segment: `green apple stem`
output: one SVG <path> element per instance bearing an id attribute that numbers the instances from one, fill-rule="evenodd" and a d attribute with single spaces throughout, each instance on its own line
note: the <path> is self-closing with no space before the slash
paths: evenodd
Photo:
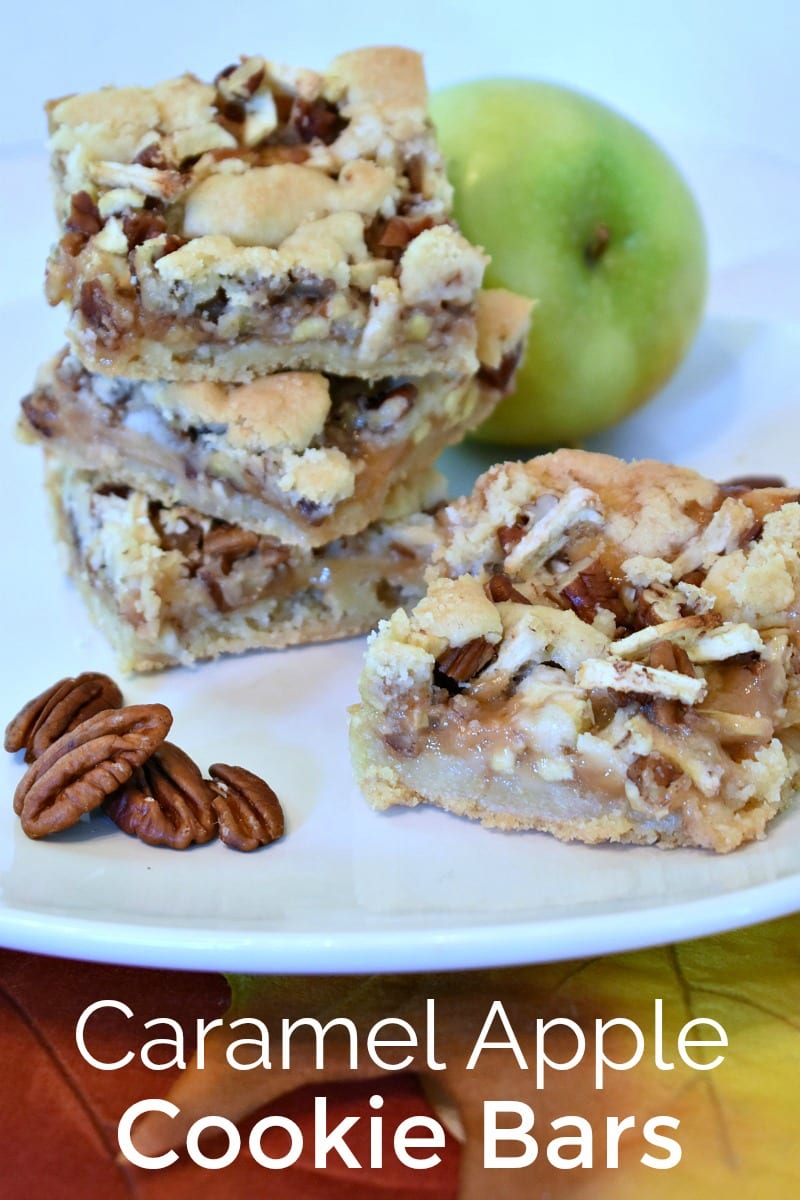
<path id="1" fill-rule="evenodd" d="M 590 239 L 584 247 L 584 257 L 588 266 L 593 267 L 598 263 L 607 249 L 610 243 L 610 231 L 608 227 L 605 223 L 600 223 L 595 229 Z"/>

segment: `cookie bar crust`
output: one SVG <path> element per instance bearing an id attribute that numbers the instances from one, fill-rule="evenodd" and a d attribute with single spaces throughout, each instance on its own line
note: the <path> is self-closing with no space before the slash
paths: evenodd
<path id="1" fill-rule="evenodd" d="M 424 592 L 423 575 L 436 535 L 435 513 L 442 490 L 442 479 L 431 471 L 413 491 L 397 494 L 393 515 L 351 538 L 342 538 L 319 550 L 301 550 L 208 517 L 184 506 L 168 507 L 124 485 L 106 482 L 98 473 L 76 470 L 50 460 L 47 467 L 47 486 L 59 538 L 67 549 L 69 570 L 93 618 L 111 642 L 124 671 L 146 672 L 232 653 L 338 639 L 365 633 L 399 605 L 412 605 Z M 419 506 L 428 506 L 429 512 L 413 511 Z"/>
<path id="2" fill-rule="evenodd" d="M 245 381 L 278 370 L 316 370 L 373 379 L 391 372 L 468 374 L 476 369 L 475 299 L 487 259 L 461 236 L 450 220 L 451 190 L 427 112 L 427 91 L 420 55 L 399 47 L 361 49 L 340 56 L 325 73 L 289 68 L 254 55 L 225 70 L 210 84 L 188 74 L 150 88 L 111 87 L 49 103 L 52 167 L 61 234 L 47 269 L 47 298 L 70 305 L 69 335 L 83 364 L 93 371 L 144 379 Z"/>
<path id="3" fill-rule="evenodd" d="M 390 490 L 402 479 L 428 469 L 444 447 L 455 442 L 487 416 L 512 383 L 514 367 L 522 352 L 530 308 L 528 300 L 499 290 L 481 296 L 479 304 L 480 351 L 485 364 L 477 376 L 455 379 L 439 376 L 388 378 L 375 383 L 305 372 L 283 372 L 244 384 L 142 382 L 89 373 L 70 352 L 63 352 L 43 368 L 35 391 L 23 401 L 20 431 L 25 439 L 39 441 L 72 463 L 145 492 L 167 506 L 182 503 L 216 517 L 288 543 L 313 547 L 356 532 L 380 517 Z"/>
<path id="4" fill-rule="evenodd" d="M 567 840 L 702 847 L 723 853 L 764 834 L 769 821 L 792 799 L 799 779 L 800 492 L 782 487 L 713 483 L 688 470 L 652 462 L 627 464 L 606 456 L 561 450 L 530 462 L 500 465 L 481 477 L 472 495 L 443 510 L 443 536 L 428 574 L 428 595 L 410 614 L 396 612 L 371 639 L 351 728 L 354 767 L 367 799 L 376 807 L 430 803 L 501 829 L 537 829 Z"/>

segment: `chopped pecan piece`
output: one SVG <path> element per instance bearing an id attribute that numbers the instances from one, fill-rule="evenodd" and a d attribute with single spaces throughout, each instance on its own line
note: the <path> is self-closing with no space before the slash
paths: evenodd
<path id="1" fill-rule="evenodd" d="M 513 586 L 508 576 L 502 573 L 496 573 L 486 583 L 486 591 L 489 598 L 495 603 L 508 602 L 530 605 L 531 601 Z"/>
<path id="2" fill-rule="evenodd" d="M 759 539 L 763 532 L 763 520 L 756 518 L 753 522 L 739 537 L 739 547 L 743 549 Z"/>
<path id="3" fill-rule="evenodd" d="M 697 673 L 685 650 L 681 647 L 667 640 L 661 640 L 651 645 L 648 656 L 648 662 L 650 666 L 674 671 L 695 678 Z M 677 700 L 664 697 L 656 697 L 651 704 L 652 720 L 663 728 L 674 728 L 681 723 L 685 714 L 685 706 Z"/>
<path id="4" fill-rule="evenodd" d="M 294 102 L 291 112 L 291 122 L 302 140 L 306 144 L 318 139 L 327 145 L 333 143 L 346 126 L 348 122 L 342 118 L 337 108 L 323 99 L 308 101 L 298 98 Z"/>
<path id="5" fill-rule="evenodd" d="M 610 724 L 618 710 L 626 705 L 628 698 L 612 689 L 595 689 L 590 694 L 590 699 L 595 729 L 604 729 Z"/>
<path id="6" fill-rule="evenodd" d="M 197 576 L 205 585 L 213 603 L 220 613 L 227 613 L 231 611 L 233 606 L 229 603 L 219 580 L 218 574 L 214 569 L 204 566 L 197 571 Z"/>
<path id="7" fill-rule="evenodd" d="M 32 762 L 61 737 L 98 712 L 107 709 L 119 708 L 123 703 L 122 693 L 114 681 L 102 673 L 84 673 L 78 676 L 62 679 L 25 704 L 8 725 L 5 732 L 5 749 L 12 753 L 24 748 L 26 762 Z"/>
<path id="8" fill-rule="evenodd" d="M 163 244 L 157 248 L 157 253 L 153 257 L 153 262 L 168 255 L 173 253 L 186 244 L 187 240 L 179 235 L 172 233 L 168 233 L 164 240 Z"/>
<path id="9" fill-rule="evenodd" d="M 462 646 L 448 648 L 436 661 L 435 682 L 452 692 L 458 689 L 458 685 L 469 682 L 497 656 L 497 648 L 491 644 L 483 637 L 476 637 Z"/>
<path id="10" fill-rule="evenodd" d="M 310 274 L 301 275 L 297 273 L 291 287 L 282 295 L 315 301 L 322 301 L 331 296 L 336 290 L 335 281 Z"/>
<path id="11" fill-rule="evenodd" d="M 196 314 L 206 320 L 213 323 L 217 323 L 219 319 L 228 308 L 229 298 L 227 293 L 223 287 L 218 287 L 214 295 L 209 299 L 197 305 L 195 309 Z"/>
<path id="12" fill-rule="evenodd" d="M 507 556 L 514 547 L 520 542 L 527 532 L 529 525 L 529 519 L 522 513 L 514 524 L 505 526 L 499 527 L 497 531 L 497 535 L 503 555 Z"/>
<path id="13" fill-rule="evenodd" d="M 167 232 L 166 222 L 162 214 L 151 210 L 144 209 L 127 214 L 123 219 L 123 232 L 128 241 L 129 248 L 132 249 L 146 241 L 159 236 Z"/>
<path id="14" fill-rule="evenodd" d="M 284 817 L 280 803 L 274 792 L 264 780 L 244 768 L 216 762 L 209 769 L 214 793 L 213 800 L 221 839 L 225 845 L 244 852 L 251 851 L 278 839 L 284 834 Z"/>
<path id="15" fill-rule="evenodd" d="M 476 377 L 479 382 L 492 389 L 505 393 L 519 364 L 522 352 L 522 346 L 520 345 L 507 352 L 502 358 L 498 366 L 493 368 L 482 363 Z"/>
<path id="16" fill-rule="evenodd" d="M 367 238 L 370 250 L 377 257 L 396 259 L 411 241 L 422 232 L 433 227 L 435 221 L 429 216 L 393 216 L 386 219 L 377 218 L 368 232 Z"/>
<path id="17" fill-rule="evenodd" d="M 257 149 L 257 160 L 259 165 L 266 166 L 281 163 L 293 163 L 302 164 L 309 158 L 310 152 L 309 148 L 305 145 L 266 144 Z"/>
<path id="18" fill-rule="evenodd" d="M 705 508 L 692 498 L 683 507 L 684 514 L 701 528 L 705 528 L 710 522 L 714 515 L 714 509 Z"/>
<path id="19" fill-rule="evenodd" d="M 71 257 L 76 257 L 84 248 L 90 239 L 102 230 L 104 222 L 97 206 L 91 196 L 85 191 L 80 191 L 73 194 L 70 199 L 70 211 L 66 219 L 65 226 L 66 231 L 60 243 L 65 253 Z"/>
<path id="20" fill-rule="evenodd" d="M 170 169 L 171 165 L 166 156 L 163 148 L 159 141 L 155 141 L 144 147 L 133 159 L 133 163 L 144 166 L 148 168 L 160 170 L 166 170 Z"/>
<path id="21" fill-rule="evenodd" d="M 106 294 L 102 284 L 98 279 L 85 280 L 81 286 L 79 308 L 88 325 L 96 330 L 101 341 L 110 345 L 117 340 L 121 332 L 115 320 L 113 304 Z"/>
<path id="22" fill-rule="evenodd" d="M 406 176 L 408 180 L 409 188 L 412 193 L 419 194 L 423 193 L 425 164 L 424 156 L 421 154 L 414 154 L 407 161 L 405 167 Z"/>
<path id="23" fill-rule="evenodd" d="M 182 850 L 193 843 L 202 844 L 214 839 L 217 832 L 217 820 L 214 808 L 214 794 L 211 785 L 191 758 L 174 744 L 165 741 L 147 761 L 134 772 L 126 784 L 103 801 L 103 809 L 120 829 L 148 844 Z"/>
<path id="24" fill-rule="evenodd" d="M 636 758 L 628 769 L 627 777 L 639 787 L 646 787 L 655 784 L 666 788 L 682 774 L 681 770 L 658 753 L 654 753 L 649 756 Z"/>
<path id="25" fill-rule="evenodd" d="M 149 758 L 163 741 L 173 720 L 168 707 L 158 704 L 102 710 L 51 745 L 29 768 L 17 787 L 14 798 L 14 810 L 21 816 L 23 829 L 31 838 L 38 838 L 73 826 L 82 815 L 97 808 L 106 797 L 127 782 L 134 770 Z"/>
<path id="26" fill-rule="evenodd" d="M 658 624 L 663 620 L 657 609 L 658 602 L 667 594 L 667 589 L 661 584 L 653 584 L 648 587 L 634 589 L 634 605 L 629 624 L 634 632 L 650 626 Z"/>
<path id="27" fill-rule="evenodd" d="M 259 546 L 259 537 L 256 533 L 228 524 L 221 524 L 210 530 L 203 540 L 203 550 L 205 554 L 217 560 L 222 574 L 228 576 L 235 561 L 251 554 Z"/>
<path id="28" fill-rule="evenodd" d="M 677 671 L 682 674 L 692 677 L 696 677 L 696 671 L 686 651 L 680 646 L 666 639 L 655 642 L 650 648 L 648 656 L 648 664 L 653 667 Z"/>
<path id="29" fill-rule="evenodd" d="M 418 395 L 417 385 L 407 380 L 390 380 L 379 385 L 372 384 L 357 380 L 343 380 L 337 390 L 335 398 L 337 419 L 343 424 L 351 424 L 356 432 L 366 431 L 372 434 L 384 433 L 395 426 L 410 410 Z"/>
<path id="30" fill-rule="evenodd" d="M 104 223 L 98 208 L 91 196 L 85 191 L 80 191 L 71 195 L 70 210 L 65 223 L 66 230 L 78 238 L 82 247 L 90 238 L 101 231 Z"/>
<path id="31" fill-rule="evenodd" d="M 50 438 L 58 432 L 60 424 L 60 413 L 58 404 L 54 397 L 44 388 L 24 397 L 21 406 L 27 420 L 33 428 L 45 438 Z"/>
<path id="32" fill-rule="evenodd" d="M 226 68 L 217 75 L 214 82 L 218 88 L 214 104 L 221 116 L 234 124 L 244 122 L 246 115 L 246 102 L 257 92 L 263 81 L 266 67 L 252 63 L 252 68 L 247 75 L 245 64 L 233 65 Z"/>
<path id="33" fill-rule="evenodd" d="M 388 732 L 383 735 L 383 742 L 395 753 L 403 757 L 414 758 L 419 754 L 420 749 L 419 740 L 415 733 L 410 730 L 403 729 Z"/>
<path id="34" fill-rule="evenodd" d="M 627 612 L 617 589 L 608 572 L 602 563 L 595 561 L 561 589 L 561 595 L 567 599 L 571 608 L 585 622 L 591 625 L 600 609 L 605 609 L 611 612 L 619 623 L 624 623 L 627 619 Z"/>

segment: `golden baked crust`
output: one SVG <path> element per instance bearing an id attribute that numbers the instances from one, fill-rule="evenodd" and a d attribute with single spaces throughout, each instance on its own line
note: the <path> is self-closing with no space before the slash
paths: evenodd
<path id="1" fill-rule="evenodd" d="M 84 365 L 94 371 L 140 378 L 246 380 L 278 370 L 307 369 L 375 378 L 389 371 L 469 373 L 476 368 L 475 299 L 487 260 L 450 223 L 451 191 L 427 113 L 427 94 L 421 60 L 413 51 L 392 47 L 355 51 L 338 58 L 325 73 L 288 68 L 253 55 L 206 83 L 189 74 L 150 88 L 108 88 L 51 102 L 48 106 L 56 209 L 63 233 L 48 265 L 47 290 L 50 302 L 71 305 L 69 336 Z"/>
<path id="2" fill-rule="evenodd" d="M 492 356 L 476 377 L 427 376 L 388 378 L 373 384 L 308 372 L 281 372 L 242 384 L 131 381 L 92 374 L 64 351 L 41 369 L 34 393 L 23 401 L 20 430 L 25 440 L 36 440 L 72 463 L 148 493 L 167 506 L 179 503 L 288 543 L 313 547 L 356 532 L 381 516 L 391 488 L 429 468 L 444 447 L 455 442 L 488 415 L 513 382 L 513 369 L 523 350 L 530 302 L 502 291 L 480 305 L 479 324 Z M 494 369 L 497 354 L 506 366 Z"/>
<path id="3" fill-rule="evenodd" d="M 304 550 L 258 536 L 183 506 L 166 507 L 134 489 L 105 481 L 96 473 L 75 470 L 48 459 L 47 485 L 59 538 L 67 549 L 70 572 L 93 618 L 111 642 L 124 671 L 149 671 L 232 653 L 338 639 L 365 633 L 399 604 L 413 604 L 423 592 L 423 574 L 437 531 L 433 513 L 415 512 L 418 507 L 435 507 L 442 493 L 442 480 L 432 472 L 395 496 L 392 515 L 350 538 L 341 538 L 318 550 Z"/>
<path id="4" fill-rule="evenodd" d="M 625 463 L 607 456 L 565 450 L 524 463 L 497 465 L 479 480 L 472 495 L 443 510 L 444 535 L 428 572 L 429 594 L 410 614 L 396 612 L 371 640 L 352 726 L 353 757 L 359 781 L 373 806 L 430 802 L 504 829 L 543 829 L 565 839 L 705 847 L 722 853 L 763 834 L 768 823 L 793 795 L 800 765 L 800 658 L 797 614 L 800 597 L 800 492 L 787 488 L 716 484 L 688 470 L 653 462 Z"/>

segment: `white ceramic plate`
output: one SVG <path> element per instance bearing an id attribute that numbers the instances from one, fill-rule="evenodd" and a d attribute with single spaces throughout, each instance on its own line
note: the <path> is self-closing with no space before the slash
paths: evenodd
<path id="1" fill-rule="evenodd" d="M 173 737 L 204 766 L 215 760 L 241 763 L 270 779 L 287 809 L 288 837 L 266 850 L 246 857 L 215 844 L 180 854 L 147 848 L 99 818 L 41 844 L 22 835 L 9 803 L 22 764 L 6 755 L 0 767 L 5 802 L 0 813 L 0 941 L 6 946 L 113 962 L 248 971 L 360 971 L 471 967 L 540 960 L 631 948 L 731 928 L 800 908 L 800 807 L 779 818 L 766 841 L 721 858 L 697 851 L 567 846 L 539 834 L 498 834 L 430 809 L 375 815 L 361 799 L 353 783 L 347 754 L 346 709 L 355 699 L 363 645 L 359 641 L 250 656 L 123 682 L 128 700 L 163 700 L 174 712 Z M 712 228 L 731 232 L 715 249 L 715 274 L 709 319 L 680 375 L 654 403 L 596 445 L 629 456 L 653 456 L 688 463 L 721 478 L 747 471 L 777 471 L 799 480 L 797 247 L 794 219 L 800 200 L 800 174 L 795 168 L 704 148 L 685 154 Z M 37 361 L 58 345 L 60 316 L 47 312 L 40 291 L 41 268 L 50 233 L 44 159 L 17 155 L 0 162 L 0 229 L 6 230 L 0 293 L 0 345 L 8 393 L 0 456 L 3 499 L 2 675 L 0 718 L 56 678 L 91 668 L 118 674 L 109 651 L 61 574 L 47 527 L 37 454 L 11 440 L 16 399 L 27 389 Z M 447 463 L 456 487 L 466 485 L 487 459 L 473 448 L 451 453 Z M 767 197 L 768 217 L 744 243 L 736 236 Z M 726 203 L 733 194 L 743 223 L 732 220 Z"/>

